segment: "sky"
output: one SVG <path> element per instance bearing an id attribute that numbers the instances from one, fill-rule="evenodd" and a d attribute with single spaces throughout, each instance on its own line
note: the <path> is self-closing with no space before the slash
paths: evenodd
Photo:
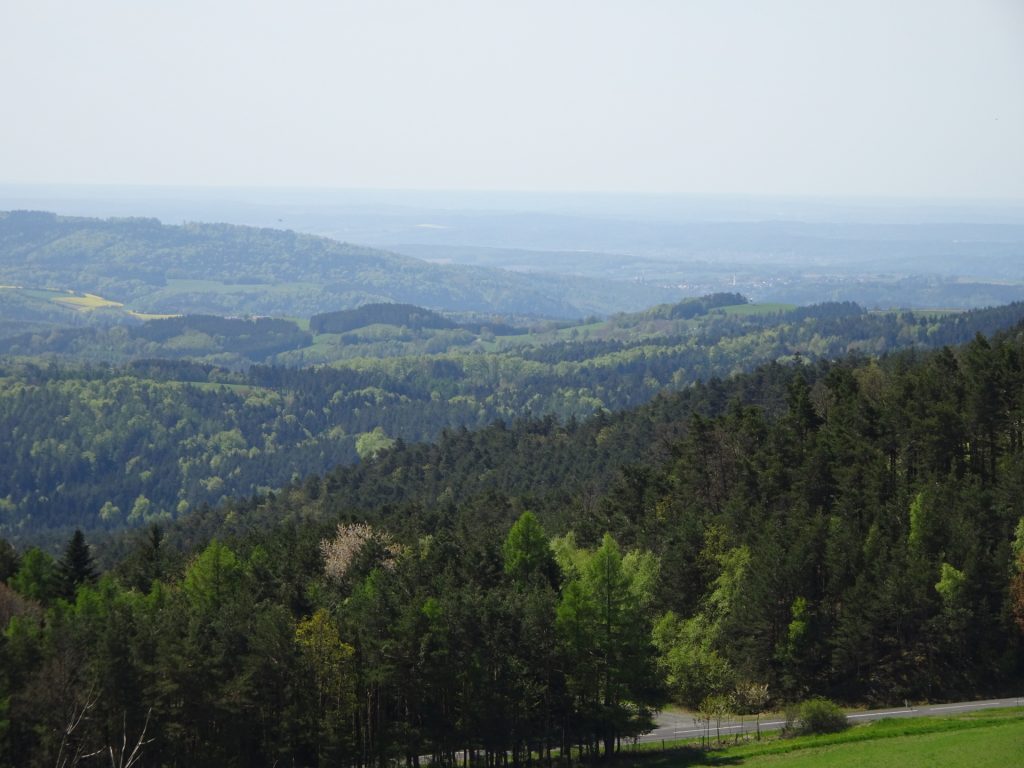
<path id="1" fill-rule="evenodd" d="M 854 196 L 1024 201 L 1024 0 L 405 0 L 238 2 L 223 0 L 5 0 L 0 3 L 0 72 L 4 72 L 0 118 L 0 184 L 89 184 L 567 191 L 710 195 Z"/>

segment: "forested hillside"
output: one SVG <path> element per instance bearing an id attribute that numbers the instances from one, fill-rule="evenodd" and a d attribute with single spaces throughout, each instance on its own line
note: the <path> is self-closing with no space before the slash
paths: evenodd
<path id="1" fill-rule="evenodd" d="M 409 257 L 290 231 L 219 224 L 162 225 L 157 219 L 96 219 L 64 217 L 42 211 L 0 212 L 0 283 L 31 288 L 85 291 L 128 305 L 131 310 L 150 313 L 249 314 L 300 317 L 384 300 L 452 310 L 529 314 L 564 318 L 640 308 L 654 301 L 668 301 L 680 296 L 678 288 L 575 277 L 518 273 L 490 268 L 433 264 Z"/>
<path id="2" fill-rule="evenodd" d="M 708 381 L 625 412 L 562 425 L 550 418 L 448 433 L 437 445 L 394 444 L 369 462 L 140 532 L 103 556 L 103 574 L 81 534 L 69 537 L 61 558 L 0 547 L 0 702 L 0 752 L 10 765 L 50 765 L 60 750 L 130 749 L 144 732 L 142 751 L 161 765 L 376 763 L 431 755 L 450 764 L 467 747 L 483 762 L 573 746 L 595 755 L 645 726 L 651 710 L 671 700 L 709 712 L 730 708 L 752 713 L 818 692 L 851 702 L 892 703 L 1019 690 L 1024 622 L 1024 327 L 957 348 L 833 362 L 773 364 L 731 379 Z"/>
<path id="3" fill-rule="evenodd" d="M 159 350 L 184 360 L 137 360 L 125 366 L 89 366 L 67 363 L 83 350 L 73 343 L 59 363 L 30 358 L 0 366 L 0 426 L 8 438 L 0 444 L 0 535 L 26 543 L 48 532 L 63 538 L 75 527 L 110 530 L 173 518 L 191 509 L 284 486 L 293 480 L 369 457 L 395 440 L 432 441 L 446 429 L 477 428 L 530 415 L 566 420 L 640 405 L 664 389 L 677 390 L 714 376 L 726 376 L 769 361 L 824 358 L 855 350 L 873 354 L 904 347 L 958 343 L 1021 319 L 1024 304 L 952 315 L 868 314 L 855 305 L 823 305 L 784 311 L 733 302 L 742 297 L 723 294 L 580 326 L 495 338 L 491 329 L 413 329 L 381 325 L 378 310 L 367 310 L 360 321 L 373 324 L 341 334 L 332 348 L 318 335 L 312 348 L 354 356 L 312 369 L 259 365 L 236 371 L 187 359 L 213 345 L 221 351 L 200 360 L 289 355 L 278 350 L 308 343 L 311 335 L 286 320 L 190 317 L 155 320 L 130 329 L 112 329 L 104 338 L 122 349 Z M 470 336 L 472 344 L 445 347 L 452 333 Z M 63 336 L 51 333 L 47 343 L 60 344 Z M 427 352 L 437 342 L 445 352 Z"/>

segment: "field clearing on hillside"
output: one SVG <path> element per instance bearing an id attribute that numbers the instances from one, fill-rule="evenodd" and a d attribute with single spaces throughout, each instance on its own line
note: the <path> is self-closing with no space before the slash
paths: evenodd
<path id="1" fill-rule="evenodd" d="M 81 295 L 63 296 L 53 297 L 54 302 L 66 305 L 80 311 L 85 311 L 103 308 L 112 307 L 120 308 L 124 306 L 122 303 L 106 299 L 97 295 L 89 293 L 85 293 Z"/>
<path id="2" fill-rule="evenodd" d="M 124 309 L 124 304 L 118 301 L 110 300 L 98 295 L 86 292 L 80 292 L 70 289 L 63 290 L 39 288 L 26 288 L 14 285 L 0 285 L 0 289 L 12 290 L 23 297 L 34 300 L 43 304 L 57 305 L 80 312 L 86 312 L 99 309 Z"/>
<path id="3" fill-rule="evenodd" d="M 137 312 L 133 310 L 128 310 L 127 314 L 135 318 L 143 321 L 164 319 L 168 319 L 183 316 L 179 314 L 160 314 Z"/>
<path id="4" fill-rule="evenodd" d="M 776 303 L 766 303 L 764 304 L 744 304 L 727 306 L 722 308 L 725 314 L 730 315 L 768 315 L 795 310 L 798 306 L 794 304 Z"/>

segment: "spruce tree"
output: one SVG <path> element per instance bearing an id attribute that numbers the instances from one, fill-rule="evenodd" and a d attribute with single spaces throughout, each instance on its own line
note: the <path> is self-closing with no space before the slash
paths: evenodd
<path id="1" fill-rule="evenodd" d="M 60 596 L 70 600 L 74 599 L 77 587 L 81 584 L 95 582 L 97 576 L 92 556 L 89 547 L 81 530 L 76 529 L 65 549 L 64 555 L 58 563 L 56 576 L 58 584 L 58 591 Z"/>
<path id="2" fill-rule="evenodd" d="M 20 557 L 17 551 L 13 545 L 5 539 L 0 538 L 0 582 L 5 582 L 18 571 L 20 563 Z"/>

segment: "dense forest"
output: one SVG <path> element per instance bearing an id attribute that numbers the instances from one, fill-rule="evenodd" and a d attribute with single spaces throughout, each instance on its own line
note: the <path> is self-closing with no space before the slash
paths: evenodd
<path id="1" fill-rule="evenodd" d="M 318 334 L 340 334 L 374 325 L 391 326 L 416 331 L 427 329 L 454 329 L 461 328 L 471 333 L 480 335 L 485 327 L 491 335 L 512 336 L 527 333 L 526 329 L 499 322 L 475 323 L 459 323 L 442 314 L 413 305 L 389 303 L 374 303 L 352 309 L 314 315 L 309 322 L 310 330 Z"/>
<path id="2" fill-rule="evenodd" d="M 60 556 L 0 545 L 0 753 L 9 765 L 40 766 L 96 753 L 121 758 L 135 748 L 160 765 L 378 764 L 431 758 L 449 766 L 467 748 L 478 765 L 520 764 L 530 755 L 605 753 L 646 726 L 652 711 L 671 700 L 704 711 L 755 711 L 812 694 L 873 703 L 1001 693 L 1020 686 L 1024 613 L 1024 326 L 935 351 L 908 350 L 883 357 L 766 365 L 750 373 L 699 383 L 631 410 L 562 423 L 552 418 L 520 420 L 475 431 L 453 429 L 432 445 L 397 442 L 363 463 L 128 534 L 96 553 L 80 532 L 68 537 Z"/>
<path id="3" fill-rule="evenodd" d="M 743 297 L 724 293 L 585 325 L 478 340 L 476 345 L 426 352 L 437 336 L 411 337 L 429 331 L 381 325 L 381 309 L 367 308 L 360 317 L 371 325 L 347 331 L 338 348 L 358 356 L 311 368 L 259 365 L 229 369 L 190 358 L 203 338 L 236 356 L 261 356 L 285 346 L 307 343 L 310 335 L 286 320 L 248 320 L 198 316 L 164 319 L 110 331 L 125 347 L 134 344 L 182 355 L 174 360 L 140 359 L 116 366 L 73 363 L 82 348 L 72 345 L 66 359 L 16 358 L 0 366 L 0 426 L 8 437 L 0 446 L 0 534 L 19 543 L 62 540 L 74 529 L 111 530 L 174 518 L 189 510 L 281 487 L 297 479 L 369 457 L 398 439 L 410 442 L 435 440 L 445 429 L 480 428 L 500 419 L 508 423 L 527 415 L 550 415 L 561 421 L 642 405 L 664 389 L 680 390 L 704 379 L 746 370 L 766 361 L 815 360 L 857 350 L 873 354 L 903 347 L 953 344 L 1016 322 L 1024 315 L 1024 305 L 944 315 L 871 314 L 849 303 L 777 311 L 735 302 Z M 61 334 L 50 334 L 45 343 L 58 344 Z M 437 333 L 470 333 L 446 328 Z"/>

